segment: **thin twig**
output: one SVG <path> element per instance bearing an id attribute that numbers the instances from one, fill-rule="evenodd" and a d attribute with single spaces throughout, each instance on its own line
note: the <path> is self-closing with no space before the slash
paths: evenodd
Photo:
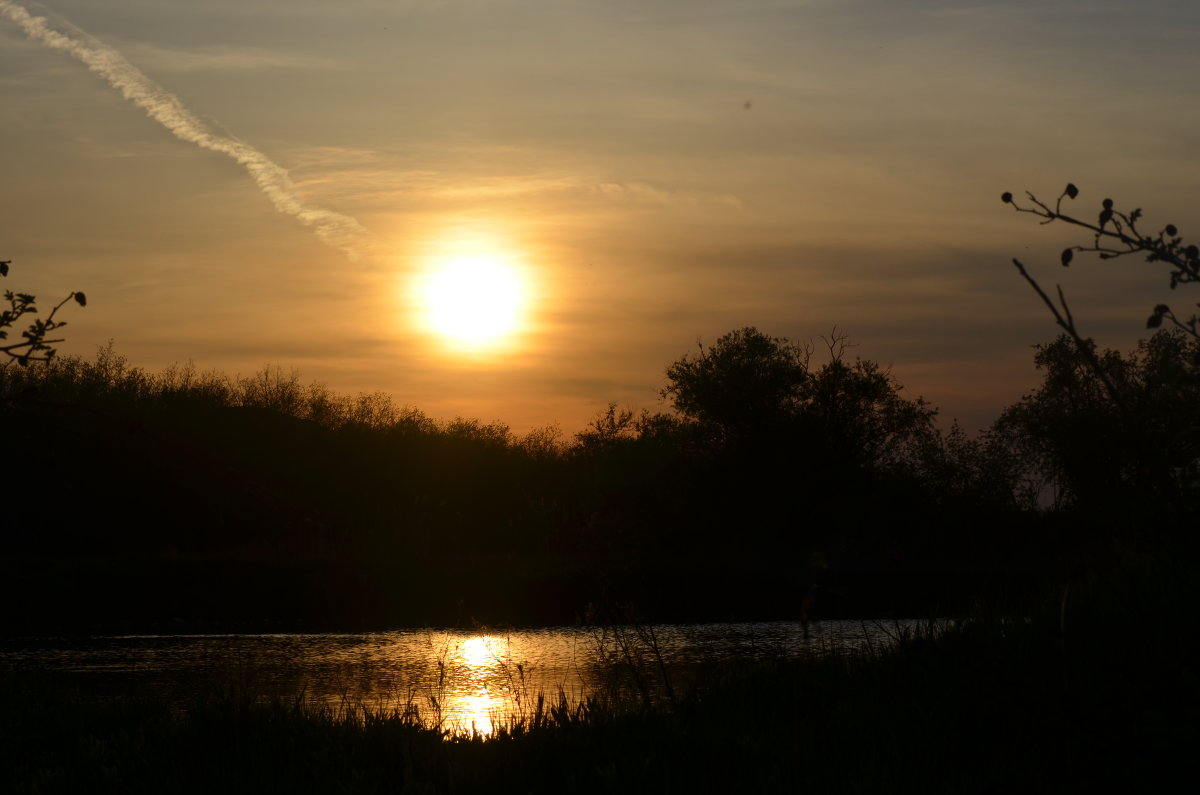
<path id="1" fill-rule="evenodd" d="M 1057 288 L 1061 311 L 1038 283 L 1028 272 L 1022 263 L 1014 257 L 1013 262 L 1021 275 L 1031 286 L 1050 310 L 1059 326 L 1067 332 L 1074 342 L 1078 351 L 1084 356 L 1094 373 L 1101 382 L 1110 398 L 1125 416 L 1129 413 L 1125 402 L 1115 384 L 1107 373 L 1095 351 L 1094 343 L 1080 334 L 1077 329 L 1061 286 Z"/>

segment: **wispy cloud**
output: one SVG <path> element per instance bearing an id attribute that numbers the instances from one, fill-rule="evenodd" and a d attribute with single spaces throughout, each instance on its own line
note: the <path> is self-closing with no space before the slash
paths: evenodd
<path id="1" fill-rule="evenodd" d="M 335 150 L 326 158 L 319 152 L 298 151 L 289 159 L 306 168 L 319 166 L 323 176 L 304 181 L 303 185 L 329 183 L 344 192 L 352 192 L 356 200 L 376 204 L 418 199 L 425 203 L 470 204 L 555 199 L 561 206 L 570 201 L 601 202 L 621 206 L 634 206 L 743 209 L 747 203 L 733 193 L 691 190 L 642 182 L 612 182 L 589 169 L 536 171 L 519 164 L 502 172 L 482 174 L 451 162 L 445 168 L 419 169 L 387 168 L 368 155 L 349 149 L 344 156 Z M 425 156 L 424 161 L 437 164 L 438 154 Z"/>
<path id="2" fill-rule="evenodd" d="M 694 191 L 667 189 L 639 182 L 621 183 L 606 182 L 595 186 L 595 190 L 604 197 L 612 201 L 672 205 L 690 205 L 715 204 L 738 208 L 743 206 L 742 200 L 735 195 Z"/>
<path id="3" fill-rule="evenodd" d="M 0 0 L 0 14 L 21 28 L 28 38 L 49 48 L 70 55 L 101 76 L 126 99 L 139 107 L 178 138 L 232 158 L 244 167 L 262 191 L 280 212 L 290 215 L 313 229 L 322 242 L 341 249 L 353 258 L 357 256 L 357 246 L 366 231 L 355 219 L 335 212 L 303 203 L 286 171 L 257 149 L 236 138 L 219 132 L 192 112 L 175 96 L 131 64 L 116 50 L 62 19 L 56 20 L 55 26 L 65 32 L 53 29 L 46 17 L 33 16 L 22 6 L 9 0 Z"/>
<path id="4" fill-rule="evenodd" d="M 262 48 L 237 48 L 225 46 L 210 47 L 199 49 L 166 48 L 143 43 L 124 46 L 124 51 L 139 62 L 155 70 L 182 72 L 215 71 L 284 70 L 318 70 L 328 71 L 344 68 L 339 62 L 331 58 L 283 52 Z"/>

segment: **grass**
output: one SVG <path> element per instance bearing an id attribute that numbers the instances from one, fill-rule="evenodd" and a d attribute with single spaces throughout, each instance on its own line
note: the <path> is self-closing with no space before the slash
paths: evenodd
<path id="1" fill-rule="evenodd" d="M 1101 790 L 1169 791 L 1174 781 L 1194 774 L 1200 684 L 1190 632 L 1198 589 L 1189 567 L 1191 545 L 1164 545 L 1116 549 L 1104 566 L 1090 567 L 1040 597 L 975 611 L 969 621 L 899 633 L 894 643 L 853 654 L 830 652 L 805 658 L 734 659 L 683 668 L 666 663 L 649 628 L 617 623 L 597 631 L 596 652 L 612 676 L 587 698 L 576 702 L 561 692 L 528 692 L 521 667 L 515 668 L 513 709 L 490 734 L 447 723 L 414 694 L 398 704 L 313 703 L 302 688 L 266 691 L 245 676 L 214 684 L 186 703 L 147 690 L 103 690 L 66 675 L 0 674 L 0 792 L 25 793 L 510 793 L 762 792 L 875 793 L 1065 792 Z"/>
<path id="2" fill-rule="evenodd" d="M 532 792 L 1068 792 L 1102 784 L 1154 789 L 1186 763 L 1198 737 L 1191 715 L 1178 707 L 1196 696 L 1195 668 L 1142 648 L 1103 656 L 1103 643 L 1072 636 L 1076 651 L 1064 661 L 1055 604 L 1026 621 L 975 621 L 949 629 L 906 633 L 893 648 L 854 655 L 827 654 L 804 660 L 725 661 L 685 678 L 649 659 L 638 687 L 615 687 L 574 704 L 563 694 L 536 694 L 527 713 L 511 715 L 492 736 L 425 723 L 411 702 L 388 707 L 349 703 L 334 707 L 308 703 L 301 692 L 263 699 L 243 688 L 216 688 L 181 709 L 147 693 L 102 694 L 65 678 L 9 676 L 0 681 L 0 790 L 14 793 L 137 792 L 521 793 Z M 666 677 L 673 677 L 674 699 L 664 697 Z"/>

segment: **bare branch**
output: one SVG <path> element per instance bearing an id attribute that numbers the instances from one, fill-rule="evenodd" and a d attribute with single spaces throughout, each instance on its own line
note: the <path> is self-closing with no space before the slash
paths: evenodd
<path id="1" fill-rule="evenodd" d="M 1060 305 L 1057 305 L 1029 273 L 1021 262 L 1014 258 L 1013 262 L 1020 274 L 1035 291 L 1053 314 L 1057 324 L 1071 337 L 1080 353 L 1084 356 L 1094 373 L 1100 380 L 1109 396 L 1122 412 L 1127 412 L 1125 401 L 1103 366 L 1095 352 L 1095 346 L 1092 340 L 1083 337 L 1078 331 L 1061 286 L 1056 286 Z"/>
<path id="2" fill-rule="evenodd" d="M 1178 284 L 1200 281 L 1200 246 L 1184 244 L 1174 224 L 1167 224 L 1155 235 L 1145 235 L 1138 229 L 1138 221 L 1142 218 L 1140 208 L 1127 213 L 1117 209 L 1111 199 L 1104 199 L 1097 223 L 1088 222 L 1062 212 L 1063 198 L 1074 200 L 1079 190 L 1069 183 L 1052 208 L 1029 191 L 1025 193 L 1031 203 L 1027 206 L 1018 205 L 1010 192 L 1001 196 L 1004 203 L 1011 204 L 1016 212 L 1032 214 L 1041 219 L 1041 225 L 1060 222 L 1088 230 L 1094 236 L 1091 245 L 1076 245 L 1067 250 L 1096 254 L 1103 259 L 1112 259 L 1133 254 L 1143 254 L 1149 262 L 1165 262 L 1172 268 L 1170 275 L 1170 286 L 1173 290 Z M 1197 336 L 1190 328 L 1194 317 L 1180 325 L 1190 334 Z M 1072 259 L 1064 253 L 1063 264 L 1067 265 Z"/>

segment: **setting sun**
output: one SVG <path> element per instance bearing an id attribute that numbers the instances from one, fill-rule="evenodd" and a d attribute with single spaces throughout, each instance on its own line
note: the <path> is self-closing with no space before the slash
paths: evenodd
<path id="1" fill-rule="evenodd" d="M 496 258 L 476 256 L 459 258 L 447 261 L 425 276 L 419 291 L 427 328 L 453 343 L 467 348 L 489 347 L 500 342 L 514 331 L 518 325 L 525 298 L 522 281 L 515 269 Z"/>
<path id="2" fill-rule="evenodd" d="M 1200 156 L 1197 152 L 1200 1 L 458 0 L 380 2 L 0 0 L 0 164 L 0 428 L 9 494 L 0 515 L 0 702 L 0 792 L 275 791 L 554 793 L 664 789 L 686 792 L 1090 791 L 1110 782 L 1155 792 L 1192 779 L 1200 675 L 1185 642 L 1200 596 Z"/>

